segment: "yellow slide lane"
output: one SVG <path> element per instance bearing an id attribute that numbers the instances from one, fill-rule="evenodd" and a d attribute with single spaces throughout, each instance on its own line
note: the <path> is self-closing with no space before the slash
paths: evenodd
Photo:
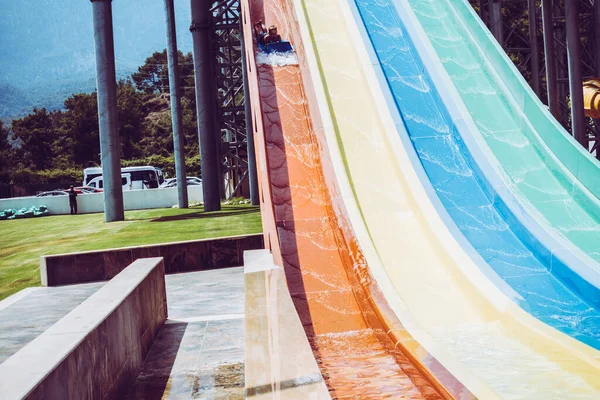
<path id="1" fill-rule="evenodd" d="M 297 15 L 303 28 L 303 40 L 307 50 L 317 94 L 323 102 L 320 106 L 328 133 L 329 146 L 340 152 L 332 155 L 341 186 L 347 185 L 346 202 L 356 233 L 371 269 L 391 305 L 413 337 L 479 398 L 600 398 L 600 356 L 598 352 L 542 324 L 522 311 L 490 282 L 457 243 L 438 215 L 421 185 L 398 136 L 404 128 L 394 123 L 380 89 L 348 4 L 343 0 L 294 0 Z"/>

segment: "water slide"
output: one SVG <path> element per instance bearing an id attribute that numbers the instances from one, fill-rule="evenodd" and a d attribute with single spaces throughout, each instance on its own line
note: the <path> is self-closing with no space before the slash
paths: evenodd
<path id="1" fill-rule="evenodd" d="M 419 30 L 405 21 L 411 22 L 409 7 L 401 2 L 369 2 L 358 0 L 357 8 L 384 73 L 383 84 L 390 89 L 395 105 L 406 128 L 405 145 L 416 150 L 418 160 L 450 220 L 456 225 L 468 243 L 463 245 L 474 249 L 480 257 L 475 257 L 483 269 L 489 267 L 518 294 L 518 304 L 546 323 L 596 348 L 600 348 L 600 329 L 598 264 L 562 238 L 548 234 L 549 226 L 544 227 L 530 217 L 513 195 L 513 191 L 519 191 L 518 199 L 525 197 L 524 192 L 543 203 L 541 193 L 547 198 L 562 189 L 549 185 L 558 184 L 548 164 L 542 163 L 531 145 L 521 145 L 527 140 L 521 132 L 510 128 L 516 125 L 503 110 L 500 97 L 490 84 L 484 85 L 479 77 L 484 69 L 476 63 L 469 63 L 468 51 L 457 45 L 441 47 L 442 57 L 452 69 L 458 92 L 475 101 L 463 110 L 458 106 L 462 99 L 451 91 L 453 82 L 440 71 L 431 66 L 436 60 L 425 49 L 426 36 L 419 33 L 433 31 L 432 42 L 446 37 L 436 31 L 446 32 L 443 24 Z M 515 148 L 511 152 L 503 147 L 495 153 L 504 158 L 501 165 L 509 168 L 516 163 L 520 164 L 518 183 L 508 186 L 496 178 L 489 155 L 482 152 L 473 137 L 480 134 L 476 124 L 487 129 L 486 135 L 492 142 Z M 566 218 L 564 210 L 552 208 L 566 203 L 566 199 L 550 201 L 549 216 Z M 530 156 L 521 158 L 516 154 L 528 147 Z M 389 37 L 394 30 L 404 33 L 402 38 Z M 421 37 L 417 46 L 410 37 Z M 477 118 L 474 123 L 468 119 L 472 114 Z M 587 227 L 572 221 L 572 226 Z M 462 45 L 466 41 L 454 39 Z"/>
<path id="2" fill-rule="evenodd" d="M 563 397 L 596 398 L 599 394 L 600 354 L 594 348 L 593 326 L 579 321 L 594 320 L 596 311 L 585 294 L 593 293 L 593 285 L 585 286 L 594 262 L 565 245 L 559 258 L 546 246 L 566 240 L 562 236 L 538 237 L 548 221 L 529 220 L 520 198 L 495 183 L 498 166 L 478 165 L 483 154 L 490 165 L 493 155 L 485 149 L 475 152 L 472 137 L 464 137 L 469 126 L 466 111 L 449 104 L 449 93 L 438 92 L 442 72 L 433 47 L 417 50 L 414 39 L 428 40 L 409 3 L 400 1 L 294 0 L 250 0 L 242 5 L 254 130 L 260 178 L 261 202 L 266 242 L 285 272 L 291 294 L 332 397 L 379 398 L 388 394 L 415 398 L 552 398 Z M 281 36 L 289 38 L 296 49 L 297 63 L 285 60 L 257 63 L 251 25 L 260 19 L 279 26 Z M 562 276 L 552 275 L 544 250 L 561 263 Z M 544 323 L 543 306 L 555 307 L 545 322 L 560 321 L 552 327 Z M 574 320 L 571 330 L 563 328 L 569 311 Z M 572 263 L 583 259 L 587 268 L 580 272 Z M 531 272 L 510 275 L 511 269 Z M 543 281 L 529 279 L 537 272 Z M 572 287 L 565 283 L 565 277 L 572 277 Z M 468 236 L 469 227 L 479 234 Z"/>
<path id="3" fill-rule="evenodd" d="M 600 164 L 565 131 L 539 100 L 467 3 L 462 1 L 426 1 L 411 3 L 416 16 L 424 28 L 435 23 L 438 29 L 425 29 L 426 33 L 488 146 L 501 166 L 506 183 L 524 204 L 537 210 L 544 222 L 557 230 L 595 260 L 600 260 L 600 251 L 597 244 L 600 239 L 599 211 L 600 179 Z M 496 110 L 491 117 L 486 109 Z"/>

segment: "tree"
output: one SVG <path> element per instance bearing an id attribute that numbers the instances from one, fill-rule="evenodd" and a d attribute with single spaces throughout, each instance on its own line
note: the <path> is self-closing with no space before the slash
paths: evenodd
<path id="1" fill-rule="evenodd" d="M 68 153 L 73 164 L 83 167 L 98 165 L 100 161 L 99 129 L 98 122 L 97 93 L 88 94 L 82 93 L 69 97 L 64 103 L 66 111 L 63 113 L 62 126 L 63 145 L 61 150 L 65 153 Z"/>
<path id="2" fill-rule="evenodd" d="M 147 58 L 144 64 L 139 68 L 137 73 L 132 74 L 132 78 L 137 88 L 145 93 L 150 94 L 169 93 L 168 62 L 166 49 L 161 52 L 154 52 L 151 57 Z M 194 99 L 194 71 L 192 54 L 188 52 L 185 56 L 181 51 L 178 51 L 178 58 L 180 82 L 180 88 L 183 90 L 182 95 L 190 100 Z"/>
<path id="3" fill-rule="evenodd" d="M 70 176 L 84 168 L 100 164 L 100 139 L 96 93 L 79 93 L 71 96 L 65 100 L 63 110 L 49 113 L 46 109 L 34 109 L 31 114 L 13 122 L 14 148 L 8 138 L 9 130 L 0 123 L 0 181 L 11 180 L 22 182 L 47 182 L 61 180 L 67 170 Z M 154 161 L 173 158 L 173 146 L 166 51 L 154 53 L 131 79 L 119 81 L 117 88 L 118 129 L 121 146 L 121 156 L 124 163 L 145 160 Z M 192 55 L 179 52 L 182 99 L 183 129 L 187 157 L 197 163 L 198 150 L 197 129 Z"/>
<path id="4" fill-rule="evenodd" d="M 172 154 L 173 149 L 171 119 L 168 100 L 169 86 L 166 48 L 163 52 L 155 52 L 151 57 L 147 58 L 145 62 L 132 77 L 136 87 L 146 93 L 159 95 L 145 103 L 150 106 L 149 115 L 145 122 L 146 134 L 142 140 L 142 155 L 147 156 L 155 154 L 165 155 Z M 193 58 L 191 53 L 184 54 L 178 51 L 178 56 L 180 79 L 180 86 L 182 93 L 183 130 L 185 141 L 186 154 L 196 156 L 198 155 L 198 146 L 197 129 Z"/>
<path id="5" fill-rule="evenodd" d="M 13 121 L 12 126 L 15 140 L 20 140 L 21 144 L 20 152 L 22 157 L 22 161 L 25 167 L 32 166 L 39 170 L 48 168 L 52 166 L 54 155 L 52 149 L 54 142 L 57 138 L 57 134 L 54 123 L 54 115 L 50 113 L 44 108 L 40 109 L 34 108 L 33 113 L 18 120 Z"/>
<path id="6" fill-rule="evenodd" d="M 10 130 L 9 128 L 4 126 L 4 124 L 0 119 L 0 152 L 3 152 L 11 149 L 12 147 L 9 141 L 9 136 Z"/>
<path id="7" fill-rule="evenodd" d="M 57 145 L 57 154 L 69 154 L 71 165 L 79 167 L 86 167 L 100 164 L 100 142 L 98 119 L 97 92 L 88 94 L 84 93 L 73 95 L 65 101 L 65 110 L 62 114 L 61 122 L 62 130 Z M 143 122 L 148 113 L 144 104 L 146 95 L 136 90 L 131 81 L 122 80 L 118 83 L 117 92 L 118 129 L 120 138 L 122 158 L 128 159 L 140 156 L 139 143 L 145 134 Z"/>
<path id="8" fill-rule="evenodd" d="M 10 172 L 12 164 L 12 146 L 9 140 L 10 129 L 4 126 L 3 122 L 0 119 L 0 183 L 9 182 L 10 180 Z"/>
<path id="9" fill-rule="evenodd" d="M 144 104 L 145 100 L 144 94 L 138 91 L 129 80 L 122 80 L 118 82 L 117 95 L 118 122 L 122 153 L 123 159 L 129 159 L 137 157 L 141 155 L 139 145 L 140 140 L 145 136 L 143 121 L 148 113 Z"/>

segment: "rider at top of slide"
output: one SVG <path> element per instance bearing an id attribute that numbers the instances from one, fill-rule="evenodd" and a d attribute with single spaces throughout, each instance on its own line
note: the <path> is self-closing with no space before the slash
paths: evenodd
<path id="1" fill-rule="evenodd" d="M 269 44 L 274 43 L 282 42 L 282 38 L 278 33 L 277 26 L 273 25 L 269 27 L 268 32 L 262 20 L 260 20 L 254 24 L 254 28 L 257 39 L 261 45 L 265 46 Z"/>

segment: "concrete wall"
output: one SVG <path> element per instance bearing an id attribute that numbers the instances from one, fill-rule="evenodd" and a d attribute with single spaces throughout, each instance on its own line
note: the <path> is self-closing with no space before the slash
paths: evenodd
<path id="1" fill-rule="evenodd" d="M 122 399 L 125 391 L 130 389 L 149 351 L 159 329 L 167 318 L 167 309 L 163 259 L 151 258 L 136 261 L 63 318 L 0 365 L 0 391 L 2 399 Z"/>
<path id="2" fill-rule="evenodd" d="M 164 257 L 166 274 L 237 266 L 241 266 L 243 262 L 243 252 L 247 250 L 264 249 L 263 234 L 214 239 L 209 239 L 143 246 L 46 256 L 40 258 L 40 270 L 42 285 L 47 286 L 54 286 L 99 281 L 111 279 L 132 262 L 139 258 L 150 257 Z"/>
<path id="3" fill-rule="evenodd" d="M 168 208 L 178 204 L 177 193 L 177 187 L 172 188 L 165 188 L 124 191 L 123 193 L 125 210 L 131 210 L 161 208 Z M 19 209 L 25 207 L 38 206 L 43 204 L 47 206 L 51 215 L 70 214 L 69 201 L 67 196 L 53 196 L 51 197 L 24 197 L 4 199 L 0 199 L 0 210 L 9 209 Z M 103 193 L 77 195 L 78 213 L 95 213 L 104 212 Z M 188 186 L 188 194 L 190 203 L 203 201 L 202 186 Z"/>
<path id="4" fill-rule="evenodd" d="M 286 283 L 286 279 L 283 269 L 275 265 L 272 256 L 268 250 L 246 252 L 244 265 L 245 287 L 245 343 L 247 356 L 245 362 L 245 396 L 254 400 L 289 399 L 313 399 L 325 400 L 331 398 L 295 307 Z"/>

